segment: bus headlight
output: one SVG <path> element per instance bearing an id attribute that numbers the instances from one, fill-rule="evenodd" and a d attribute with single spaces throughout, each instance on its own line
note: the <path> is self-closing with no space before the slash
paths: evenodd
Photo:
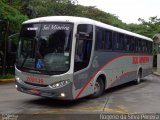
<path id="1" fill-rule="evenodd" d="M 53 84 L 48 87 L 50 87 L 54 89 L 60 88 L 65 86 L 70 83 L 70 80 L 64 80 Z"/>
<path id="2" fill-rule="evenodd" d="M 20 79 L 20 78 L 16 76 L 15 78 L 18 82 Z"/>

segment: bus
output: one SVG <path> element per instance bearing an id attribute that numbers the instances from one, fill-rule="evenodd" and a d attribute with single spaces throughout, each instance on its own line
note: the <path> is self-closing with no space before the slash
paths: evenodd
<path id="1" fill-rule="evenodd" d="M 47 17 L 41 17 L 25 21 L 22 25 L 19 37 L 19 42 L 17 52 L 15 68 L 15 72 L 16 86 L 17 90 L 29 94 L 57 99 L 68 100 L 73 100 L 88 96 L 96 98 L 102 95 L 106 89 L 120 85 L 134 80 L 136 84 L 140 83 L 142 77 L 144 77 L 152 73 L 152 39 L 138 34 L 134 33 L 87 18 L 70 16 L 49 16 Z"/>

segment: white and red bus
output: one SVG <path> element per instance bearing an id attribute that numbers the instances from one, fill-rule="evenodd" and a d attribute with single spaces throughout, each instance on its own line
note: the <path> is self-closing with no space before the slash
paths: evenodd
<path id="1" fill-rule="evenodd" d="M 43 17 L 29 20 L 24 22 L 22 26 L 19 38 L 19 46 L 17 52 L 17 56 L 15 68 L 16 78 L 16 86 L 19 91 L 26 93 L 45 97 L 49 97 L 57 99 L 66 99 L 71 100 L 81 98 L 90 95 L 93 97 L 99 97 L 107 89 L 112 87 L 117 86 L 130 81 L 134 81 L 140 83 L 141 78 L 146 76 L 152 73 L 152 39 L 141 35 L 137 34 L 118 28 L 93 20 L 87 18 L 67 16 L 51 16 L 49 17 Z"/>

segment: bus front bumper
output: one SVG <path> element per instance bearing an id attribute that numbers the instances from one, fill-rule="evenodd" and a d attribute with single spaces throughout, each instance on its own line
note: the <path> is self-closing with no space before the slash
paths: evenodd
<path id="1" fill-rule="evenodd" d="M 34 95 L 39 96 L 51 98 L 56 99 L 72 100 L 73 100 L 72 89 L 72 83 L 70 83 L 63 87 L 55 89 L 52 88 L 48 85 L 44 87 L 36 86 L 37 85 L 32 85 L 28 84 L 21 80 L 16 80 L 16 87 L 18 91 L 25 93 Z"/>

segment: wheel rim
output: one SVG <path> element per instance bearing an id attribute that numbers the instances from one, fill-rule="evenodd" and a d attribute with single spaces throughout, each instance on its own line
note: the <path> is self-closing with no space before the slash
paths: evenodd
<path id="1" fill-rule="evenodd" d="M 140 73 L 138 73 L 137 82 L 138 83 L 140 83 Z"/>
<path id="2" fill-rule="evenodd" d="M 97 81 L 95 84 L 94 90 L 94 94 L 96 94 L 100 92 L 100 85 Z"/>

